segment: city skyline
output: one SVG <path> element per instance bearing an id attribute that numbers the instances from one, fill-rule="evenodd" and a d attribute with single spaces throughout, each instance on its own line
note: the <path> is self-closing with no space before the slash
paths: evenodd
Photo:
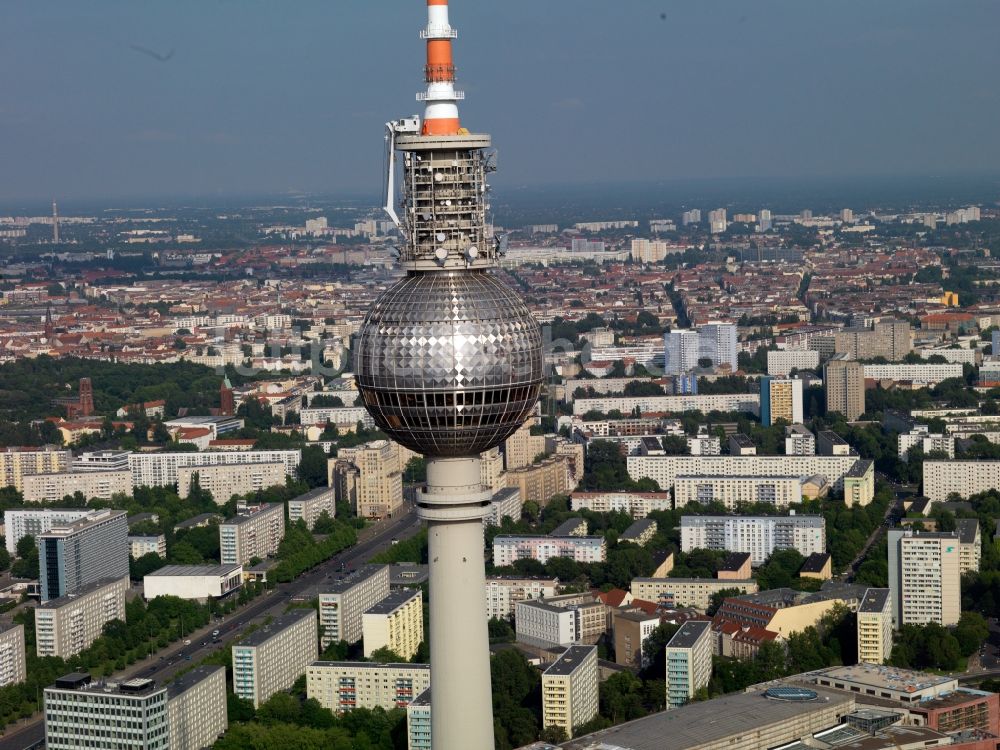
<path id="1" fill-rule="evenodd" d="M 1000 100 L 987 77 L 1000 60 L 988 37 L 1000 11 L 992 2 L 969 2 L 956 14 L 937 2 L 884 2 L 873 13 L 859 4 L 802 4 L 776 0 L 748 8 L 743 4 L 624 4 L 610 25 L 603 4 L 558 0 L 536 7 L 521 3 L 463 9 L 469 20 L 457 48 L 477 51 L 459 69 L 459 84 L 469 95 L 462 108 L 473 131 L 491 125 L 504 164 L 498 185 L 509 193 L 530 186 L 680 179 L 861 177 L 873 175 L 984 175 L 1000 170 L 1000 150 L 987 129 L 1000 113 Z M 401 13 L 417 21 L 422 9 L 347 2 L 334 8 L 311 2 L 284 9 L 218 4 L 163 9 L 103 3 L 82 13 L 67 4 L 54 18 L 20 2 L 8 14 L 0 61 L 7 72 L 0 133 L 7 148 L 8 176 L 0 201 L 37 197 L 278 194 L 318 191 L 375 195 L 385 101 L 409 102 L 418 77 L 398 74 L 420 60 L 407 25 L 393 20 Z M 626 116 L 630 135 L 596 151 L 587 145 L 620 128 Z M 359 145 L 349 151 L 336 146 L 349 140 Z M 337 73 L 352 59 L 349 77 Z"/>

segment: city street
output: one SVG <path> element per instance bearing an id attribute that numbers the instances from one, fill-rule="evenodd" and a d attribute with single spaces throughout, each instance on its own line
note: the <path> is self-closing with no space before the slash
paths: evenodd
<path id="1" fill-rule="evenodd" d="M 343 564 L 348 569 L 352 569 L 368 561 L 371 557 L 389 547 L 394 539 L 406 539 L 418 533 L 420 525 L 413 504 L 407 503 L 402 514 L 395 518 L 376 523 L 360 532 L 358 544 L 337 555 L 291 582 L 282 584 L 219 621 L 191 633 L 181 640 L 109 678 L 115 682 L 135 677 L 146 677 L 162 683 L 183 669 L 197 663 L 217 650 L 230 647 L 233 638 L 249 625 L 268 616 L 276 617 L 284 611 L 291 600 L 301 597 L 311 598 L 315 590 L 321 590 L 324 579 Z M 0 738 L 0 750 L 23 750 L 40 746 L 44 739 L 44 725 L 41 712 L 10 726 Z M 213 641 L 212 632 L 216 629 L 220 630 L 219 641 Z"/>

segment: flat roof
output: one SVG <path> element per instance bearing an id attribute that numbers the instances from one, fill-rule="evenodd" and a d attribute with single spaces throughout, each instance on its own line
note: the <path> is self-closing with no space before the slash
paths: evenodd
<path id="1" fill-rule="evenodd" d="M 830 430 L 822 430 L 817 433 L 817 435 L 827 441 L 837 445 L 848 445 L 847 441 L 843 439 L 840 435 Z"/>
<path id="2" fill-rule="evenodd" d="M 492 495 L 491 502 L 500 502 L 516 494 L 520 494 L 520 487 L 506 487 L 498 490 Z"/>
<path id="3" fill-rule="evenodd" d="M 37 605 L 37 609 L 56 609 L 77 600 L 86 595 L 127 578 L 127 575 L 120 578 L 115 578 L 111 577 L 98 580 L 83 586 L 74 592 L 42 602 Z"/>
<path id="4" fill-rule="evenodd" d="M 854 703 L 853 697 L 836 691 L 813 688 L 819 697 L 814 701 L 785 701 L 768 699 L 762 690 L 727 695 L 711 700 L 691 703 L 679 708 L 664 711 L 572 740 L 561 747 L 571 750 L 587 750 L 604 747 L 619 750 L 684 750 L 722 741 L 730 737 L 745 736 L 761 728 L 781 722 L 793 722 L 809 713 L 843 707 L 845 711 Z M 798 739 L 793 726 L 789 724 L 787 741 Z"/>
<path id="5" fill-rule="evenodd" d="M 666 648 L 691 648 L 706 631 L 710 629 L 712 624 L 710 621 L 690 620 L 684 622 L 668 643 Z"/>
<path id="6" fill-rule="evenodd" d="M 208 512 L 210 513 L 202 513 L 185 520 L 177 523 L 174 527 L 175 530 L 179 530 L 198 526 L 207 521 L 214 519 L 221 521 L 224 519 L 221 514 Z"/>
<path id="7" fill-rule="evenodd" d="M 328 584 L 320 593 L 323 594 L 336 594 L 343 593 L 384 569 L 388 569 L 389 565 L 370 564 L 366 564 L 347 574 L 343 577 Z"/>
<path id="8" fill-rule="evenodd" d="M 851 666 L 835 667 L 816 673 L 816 677 L 856 683 L 883 689 L 907 693 L 921 691 L 951 683 L 956 683 L 956 678 L 935 675 L 928 673 L 888 666 L 864 663 Z"/>
<path id="9" fill-rule="evenodd" d="M 973 544 L 979 528 L 979 523 L 978 519 L 972 519 L 965 518 L 956 520 L 956 526 L 959 537 L 961 543 L 966 544 Z"/>
<path id="10" fill-rule="evenodd" d="M 704 515 L 685 515 L 681 517 L 681 525 L 695 526 L 706 525 L 710 523 L 730 520 L 749 521 L 773 521 L 800 526 L 825 527 L 825 520 L 823 516 L 817 515 L 796 514 L 789 516 Z"/>
<path id="11" fill-rule="evenodd" d="M 546 669 L 544 674 L 555 676 L 567 676 L 577 669 L 586 658 L 592 653 L 596 653 L 598 647 L 594 646 L 571 646 L 564 651 L 561 656 Z"/>
<path id="12" fill-rule="evenodd" d="M 283 503 L 266 503 L 258 506 L 252 506 L 254 509 L 238 515 L 225 520 L 221 525 L 231 526 L 232 525 L 240 525 L 257 519 L 263 516 L 274 513 L 276 511 L 284 512 Z"/>
<path id="13" fill-rule="evenodd" d="M 68 690 L 95 695 L 109 695 L 145 697 L 165 689 L 157 686 L 154 680 L 142 677 L 135 677 L 122 681 L 105 679 L 101 680 L 92 680 L 91 674 L 78 672 L 65 675 L 57 679 L 48 689 Z"/>
<path id="14" fill-rule="evenodd" d="M 293 626 L 301 621 L 310 617 L 316 617 L 316 612 L 313 608 L 295 610 L 283 614 L 268 624 L 255 631 L 240 642 L 234 645 L 234 648 L 245 647 L 256 647 L 279 635 L 288 628 Z"/>
<path id="15" fill-rule="evenodd" d="M 867 474 L 873 465 L 873 461 L 868 459 L 858 459 L 845 474 L 844 476 L 852 478 L 862 477 Z"/>
<path id="16" fill-rule="evenodd" d="M 401 663 L 355 662 L 356 661 L 330 661 L 318 660 L 308 665 L 311 667 L 327 667 L 336 668 L 373 670 L 392 669 L 397 669 L 430 670 L 429 664 L 403 662 Z"/>
<path id="17" fill-rule="evenodd" d="M 390 614 L 400 607 L 404 605 L 414 598 L 418 598 L 422 596 L 421 592 L 413 589 L 397 589 L 389 593 L 389 595 L 363 613 L 366 614 Z"/>
<path id="18" fill-rule="evenodd" d="M 890 595 L 890 590 L 886 588 L 869 588 L 865 593 L 864 597 L 859 607 L 858 611 L 868 613 L 880 613 L 884 612 Z"/>
<path id="19" fill-rule="evenodd" d="M 90 511 L 89 515 L 56 526 L 52 526 L 50 530 L 38 535 L 39 539 L 52 538 L 65 538 L 92 527 L 118 518 L 127 519 L 127 512 L 108 509 Z"/>
<path id="20" fill-rule="evenodd" d="M 169 425 L 200 424 L 215 424 L 240 419 L 239 417 L 233 416 L 186 416 L 166 421 L 164 424 Z"/>
<path id="21" fill-rule="evenodd" d="M 166 576 L 227 576 L 243 567 L 239 564 L 220 564 L 216 565 L 167 565 L 146 575 L 155 577 Z"/>
<path id="22" fill-rule="evenodd" d="M 302 501 L 309 501 L 335 492 L 333 487 L 319 487 L 291 499 L 289 502 Z"/>
<path id="23" fill-rule="evenodd" d="M 743 433 L 737 433 L 730 436 L 729 440 L 742 448 L 745 447 L 754 447 L 755 445 L 754 441 L 747 435 Z"/>
<path id="24" fill-rule="evenodd" d="M 174 680 L 167 685 L 168 694 L 171 698 L 181 694 L 201 683 L 204 680 L 219 672 L 225 672 L 225 667 L 220 665 L 206 665 L 197 667 Z"/>

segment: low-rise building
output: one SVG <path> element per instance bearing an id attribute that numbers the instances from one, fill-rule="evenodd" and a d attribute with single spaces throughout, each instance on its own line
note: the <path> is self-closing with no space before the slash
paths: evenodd
<path id="1" fill-rule="evenodd" d="M 162 558 L 166 558 L 166 540 L 163 534 L 156 535 L 128 535 L 127 540 L 129 545 L 130 555 L 133 559 L 137 560 L 147 554 L 153 553 Z"/>
<path id="2" fill-rule="evenodd" d="M 380 707 L 387 711 L 406 706 L 430 687 L 431 672 L 428 664 L 393 663 L 315 661 L 307 667 L 307 697 L 318 701 L 320 705 L 336 713 L 341 713 L 358 708 L 372 709 Z"/>
<path id="3" fill-rule="evenodd" d="M 858 659 L 859 663 L 876 664 L 884 664 L 891 654 L 893 643 L 893 626 L 890 589 L 884 588 L 870 588 L 866 592 L 863 600 L 857 611 L 857 625 Z"/>
<path id="4" fill-rule="evenodd" d="M 312 609 L 297 609 L 283 615 L 253 633 L 232 647 L 233 679 L 233 688 L 236 695 L 252 702 L 255 708 L 279 691 L 288 690 L 318 656 L 318 629 L 316 612 Z"/>
<path id="5" fill-rule="evenodd" d="M 26 656 L 24 626 L 19 624 L 0 626 L 0 687 L 16 684 L 26 680 Z"/>
<path id="6" fill-rule="evenodd" d="M 732 552 L 720 563 L 716 573 L 716 578 L 722 580 L 747 580 L 751 578 L 752 574 L 752 557 L 750 553 L 746 552 Z"/>
<path id="7" fill-rule="evenodd" d="M 273 503 L 250 507 L 245 512 L 220 524 L 219 528 L 220 544 L 220 563 L 225 564 L 237 564 L 247 565 L 254 558 L 263 559 L 275 555 L 285 534 L 285 523 L 284 504 Z"/>
<path id="8" fill-rule="evenodd" d="M 319 517 L 325 512 L 331 519 L 335 517 L 335 492 L 333 487 L 319 487 L 288 501 L 288 519 L 290 524 L 302 519 L 311 531 Z"/>
<path id="9" fill-rule="evenodd" d="M 322 645 L 324 649 L 331 643 L 342 641 L 354 643 L 362 639 L 363 633 L 362 614 L 390 594 L 390 569 L 388 565 L 369 565 L 363 566 L 328 585 L 327 590 L 318 593 L 319 619 L 322 632 Z"/>
<path id="10" fill-rule="evenodd" d="M 571 646 L 542 673 L 542 703 L 544 727 L 558 727 L 563 729 L 568 737 L 573 737 L 575 728 L 588 722 L 598 714 L 599 704 L 598 688 L 599 680 L 597 650 L 596 646 Z"/>
<path id="11" fill-rule="evenodd" d="M 688 606 L 703 610 L 710 606 L 712 595 L 720 591 L 735 588 L 744 593 L 753 593 L 758 591 L 758 583 L 753 579 L 741 581 L 736 580 L 692 578 L 645 578 L 637 577 L 632 580 L 630 588 L 631 594 L 637 599 L 660 603 L 672 607 Z"/>
<path id="12" fill-rule="evenodd" d="M 39 657 L 56 656 L 66 659 L 84 650 L 100 636 L 106 623 L 116 619 L 125 621 L 125 596 L 129 587 L 129 579 L 125 577 L 118 579 L 103 579 L 87 585 L 73 593 L 40 603 L 35 611 L 35 630 L 36 652 Z"/>
<path id="13" fill-rule="evenodd" d="M 556 595 L 559 583 L 558 578 L 531 578 L 497 577 L 486 578 L 486 614 L 488 619 L 497 618 L 509 619 L 514 613 L 514 608 L 517 602 L 536 599 L 550 598 Z"/>
<path id="14" fill-rule="evenodd" d="M 690 620 L 683 623 L 666 646 L 666 704 L 668 709 L 677 708 L 689 702 L 699 690 L 706 687 L 711 679 L 712 669 L 713 642 L 711 622 L 702 620 Z"/>
<path id="15" fill-rule="evenodd" d="M 387 597 L 364 612 L 362 616 L 362 628 L 365 657 L 370 657 L 378 649 L 385 648 L 406 659 L 412 658 L 417 652 L 420 644 L 424 639 L 422 594 L 420 590 L 400 589 L 390 593 Z"/>
<path id="16" fill-rule="evenodd" d="M 204 602 L 214 598 L 221 598 L 239 589 L 243 582 L 243 566 L 239 564 L 223 564 L 219 565 L 167 565 L 145 576 L 143 586 L 145 599 L 149 600 L 159 596 L 173 596 L 183 599 Z"/>
<path id="17" fill-rule="evenodd" d="M 619 542 L 628 542 L 642 546 L 651 541 L 656 534 L 658 529 L 656 521 L 648 518 L 644 518 L 635 521 L 619 536 Z"/>
<path id="18" fill-rule="evenodd" d="M 811 578 L 819 580 L 828 580 L 832 578 L 832 556 L 826 552 L 814 552 L 807 556 L 800 569 L 798 574 L 800 578 Z"/>

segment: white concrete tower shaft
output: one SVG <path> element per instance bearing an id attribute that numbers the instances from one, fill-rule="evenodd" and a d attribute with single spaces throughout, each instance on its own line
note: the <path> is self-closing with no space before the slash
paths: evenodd
<path id="1" fill-rule="evenodd" d="M 485 589 L 483 516 L 490 501 L 490 492 L 481 485 L 479 456 L 459 458 L 429 458 L 427 469 L 427 486 L 418 497 L 418 516 L 427 522 L 429 546 L 430 639 L 432 694 L 431 735 L 433 750 L 492 750 L 494 745 L 489 640 L 485 609 Z"/>

